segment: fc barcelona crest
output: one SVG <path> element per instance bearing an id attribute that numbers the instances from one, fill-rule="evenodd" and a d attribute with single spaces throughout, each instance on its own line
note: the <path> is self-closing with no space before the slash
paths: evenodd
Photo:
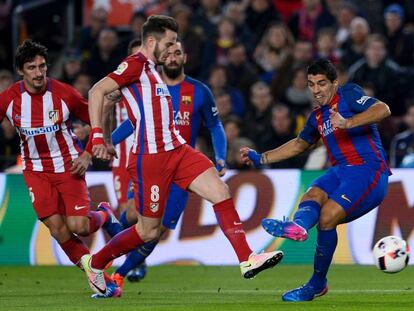
<path id="1" fill-rule="evenodd" d="M 181 98 L 181 100 L 182 104 L 187 105 L 191 105 L 192 103 L 192 97 L 190 96 L 184 96 L 184 94 Z"/>
<path id="2" fill-rule="evenodd" d="M 56 123 L 59 119 L 59 110 L 52 110 L 50 111 L 49 112 L 49 118 L 51 122 Z"/>

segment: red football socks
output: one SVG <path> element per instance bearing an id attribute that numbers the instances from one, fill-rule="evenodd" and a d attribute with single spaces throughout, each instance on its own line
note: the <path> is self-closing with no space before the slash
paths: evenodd
<path id="1" fill-rule="evenodd" d="M 219 224 L 223 232 L 231 244 L 233 248 L 237 255 L 239 262 L 246 261 L 252 252 L 247 242 L 244 230 L 238 214 L 234 206 L 233 200 L 234 199 L 230 198 L 214 205 L 214 211 Z"/>
<path id="2" fill-rule="evenodd" d="M 110 261 L 121 256 L 121 255 L 126 254 L 140 245 L 144 243 L 136 230 L 135 226 L 131 226 L 131 227 L 123 231 L 116 235 L 98 252 L 92 256 L 91 267 L 102 270 Z"/>
<path id="3" fill-rule="evenodd" d="M 80 260 L 81 257 L 86 254 L 89 254 L 89 250 L 83 242 L 77 237 L 73 235 L 72 235 L 70 239 L 65 242 L 61 243 L 60 244 L 61 247 L 73 264 L 77 265 Z"/>

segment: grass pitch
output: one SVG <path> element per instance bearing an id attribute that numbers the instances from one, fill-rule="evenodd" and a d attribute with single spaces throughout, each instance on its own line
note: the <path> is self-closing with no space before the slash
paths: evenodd
<path id="1" fill-rule="evenodd" d="M 311 274 L 312 266 L 288 265 L 282 264 L 257 276 L 255 280 L 244 280 L 240 275 L 238 267 L 174 266 L 164 266 L 150 267 L 146 279 L 139 283 L 125 283 L 123 298 L 95 300 L 90 298 L 91 293 L 84 275 L 75 267 L 24 267 L 0 266 L 0 310 L 43 310 L 97 311 L 140 310 L 195 310 L 199 311 L 206 310 L 220 311 L 263 310 L 267 311 L 276 310 L 376 310 L 414 310 L 414 270 L 411 266 L 399 273 L 390 275 L 384 274 L 372 266 L 349 266 L 337 265 L 332 268 L 329 275 L 329 290 L 328 294 L 311 302 L 301 303 L 286 303 L 281 301 L 281 293 L 305 283 Z"/>

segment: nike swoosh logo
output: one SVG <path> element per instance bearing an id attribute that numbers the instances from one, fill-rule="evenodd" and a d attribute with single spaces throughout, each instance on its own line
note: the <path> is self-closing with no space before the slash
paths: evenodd
<path id="1" fill-rule="evenodd" d="M 101 293 L 104 294 L 106 293 L 106 289 L 102 289 L 99 287 L 93 282 L 90 283 Z"/>
<path id="2" fill-rule="evenodd" d="M 87 207 L 88 206 L 77 206 L 76 204 L 75 209 L 76 210 L 80 210 Z"/>
<path id="3" fill-rule="evenodd" d="M 251 267 L 253 265 L 251 264 L 247 264 L 249 265 L 245 265 L 244 267 Z"/>
<path id="4" fill-rule="evenodd" d="M 352 203 L 350 199 L 345 196 L 345 194 L 343 194 L 342 193 L 341 198 L 349 202 L 350 203 Z"/>

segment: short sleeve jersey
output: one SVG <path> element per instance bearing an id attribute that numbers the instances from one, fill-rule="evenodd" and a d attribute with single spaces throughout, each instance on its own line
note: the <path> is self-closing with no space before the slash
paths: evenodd
<path id="1" fill-rule="evenodd" d="M 316 143 L 321 137 L 327 149 L 329 158 L 333 165 L 361 165 L 365 164 L 389 173 L 389 168 L 386 156 L 377 128 L 376 124 L 372 124 L 364 126 L 360 126 L 350 129 L 333 129 L 330 120 L 330 109 L 337 111 L 345 118 L 349 118 L 366 110 L 378 100 L 365 95 L 361 87 L 355 84 L 350 83 L 338 88 L 337 92 L 329 104 L 315 108 L 310 115 L 305 126 L 298 136 L 310 144 Z"/>
<path id="2" fill-rule="evenodd" d="M 0 121 L 6 116 L 20 135 L 23 170 L 60 173 L 69 171 L 73 161 L 77 158 L 82 150 L 82 146 L 70 128 L 70 118 L 75 117 L 89 124 L 88 106 L 86 100 L 71 86 L 52 79 L 48 79 L 46 88 L 43 92 L 34 94 L 27 91 L 22 80 L 17 82 L 0 94 Z"/>

